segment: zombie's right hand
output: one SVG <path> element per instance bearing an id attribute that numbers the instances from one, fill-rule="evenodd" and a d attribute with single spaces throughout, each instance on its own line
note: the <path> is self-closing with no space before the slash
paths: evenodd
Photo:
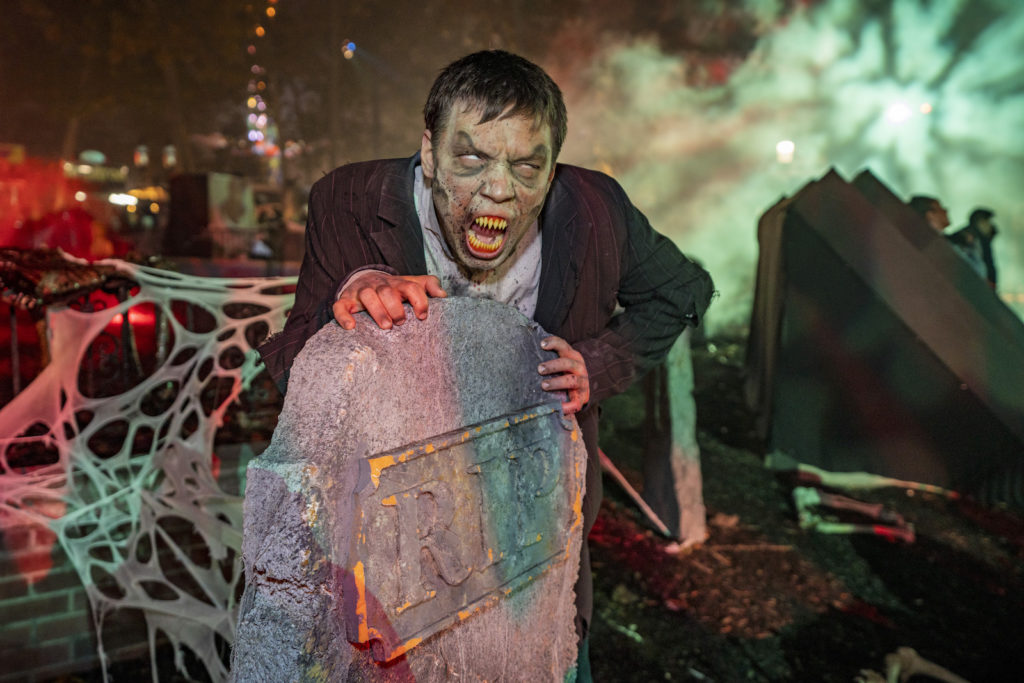
<path id="1" fill-rule="evenodd" d="M 374 270 L 367 270 L 354 277 L 344 288 L 333 306 L 333 314 L 343 329 L 353 329 L 355 325 L 354 313 L 366 311 L 381 329 L 390 329 L 395 325 L 404 324 L 406 317 L 404 303 L 409 302 L 417 318 L 421 320 L 428 316 L 428 298 L 443 298 L 448 295 L 441 287 L 438 279 L 434 276 L 406 276 L 392 275 Z"/>

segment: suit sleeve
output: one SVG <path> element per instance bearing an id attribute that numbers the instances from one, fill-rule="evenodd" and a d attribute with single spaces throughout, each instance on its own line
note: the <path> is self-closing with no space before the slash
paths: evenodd
<path id="1" fill-rule="evenodd" d="M 587 365 L 591 388 L 591 404 L 626 390 L 635 379 L 664 359 L 685 326 L 699 326 L 714 291 L 711 278 L 705 270 L 682 254 L 673 242 L 653 229 L 644 215 L 630 203 L 623 190 L 611 181 L 622 210 L 621 218 L 625 227 L 624 240 L 619 246 L 621 253 L 621 269 L 617 297 L 621 309 L 597 335 L 573 344 L 583 356 Z"/>
<path id="2" fill-rule="evenodd" d="M 269 372 L 283 394 L 286 390 L 291 365 L 309 338 L 333 319 L 333 306 L 339 285 L 354 270 L 374 264 L 380 258 L 369 246 L 368 240 L 362 239 L 358 219 L 339 198 L 336 186 L 344 179 L 336 172 L 313 185 L 310 195 L 305 238 L 305 253 L 297 282 L 294 303 L 282 332 L 269 339 L 258 349 Z M 391 271 L 387 266 L 377 265 L 379 269 Z"/>

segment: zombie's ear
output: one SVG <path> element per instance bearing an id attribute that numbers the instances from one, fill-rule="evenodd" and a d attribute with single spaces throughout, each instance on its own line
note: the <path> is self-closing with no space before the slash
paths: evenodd
<path id="1" fill-rule="evenodd" d="M 421 165 L 424 178 L 433 179 L 435 168 L 431 134 L 430 129 L 424 130 L 421 142 Z"/>

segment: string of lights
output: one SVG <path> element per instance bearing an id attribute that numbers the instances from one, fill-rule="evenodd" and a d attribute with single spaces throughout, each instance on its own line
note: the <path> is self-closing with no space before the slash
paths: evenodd
<path id="1" fill-rule="evenodd" d="M 270 173 L 272 177 L 280 174 L 281 150 L 278 144 L 278 130 L 270 113 L 266 97 L 267 83 L 267 70 L 259 64 L 257 44 L 266 38 L 269 25 L 277 15 L 278 0 L 267 0 L 266 5 L 257 19 L 247 51 L 252 60 L 247 88 L 247 137 L 253 153 L 267 158 Z"/>

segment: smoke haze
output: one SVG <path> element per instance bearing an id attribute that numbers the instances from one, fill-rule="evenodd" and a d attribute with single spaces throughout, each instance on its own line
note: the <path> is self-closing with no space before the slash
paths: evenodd
<path id="1" fill-rule="evenodd" d="M 833 0 L 784 15 L 775 2 L 750 2 L 747 9 L 761 19 L 762 34 L 749 55 L 702 65 L 704 78 L 694 78 L 694 66 L 685 55 L 669 53 L 655 37 L 610 39 L 592 51 L 562 48 L 546 64 L 565 91 L 570 115 L 570 133 L 561 160 L 607 171 L 619 180 L 655 226 L 711 271 L 720 294 L 707 319 L 712 331 L 745 324 L 749 318 L 757 256 L 756 227 L 759 216 L 771 205 L 834 168 L 848 180 L 867 168 L 904 199 L 914 194 L 934 194 L 949 208 L 952 230 L 966 224 L 966 217 L 977 205 L 993 208 L 1000 233 L 994 245 L 1004 299 L 1024 291 L 1024 201 L 1021 190 L 1024 173 L 1024 67 L 1019 48 L 1024 42 L 1024 7 L 1018 3 L 896 0 L 871 13 L 858 2 Z M 792 141 L 792 161 L 782 164 L 777 144 Z M 587 34 L 585 22 L 567 27 L 570 35 Z"/>

